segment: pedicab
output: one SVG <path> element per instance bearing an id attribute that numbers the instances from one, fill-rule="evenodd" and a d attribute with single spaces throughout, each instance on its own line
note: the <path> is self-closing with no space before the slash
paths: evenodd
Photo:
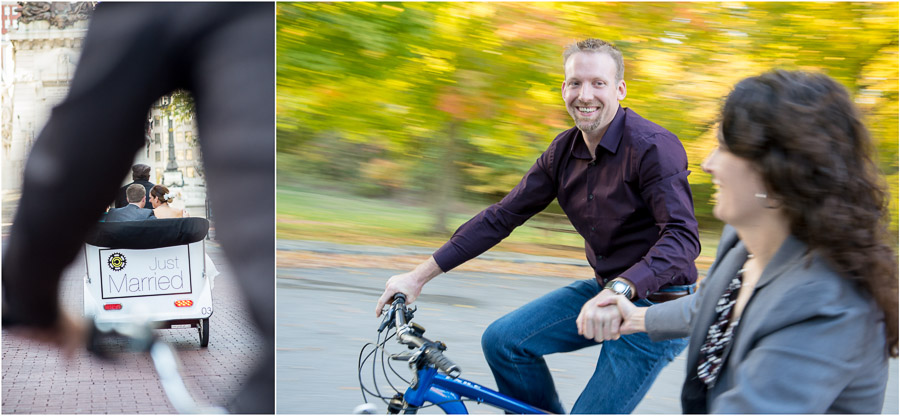
<path id="1" fill-rule="evenodd" d="M 148 322 L 156 328 L 197 328 L 201 347 L 208 347 L 210 329 L 209 319 L 213 312 L 211 279 L 207 276 L 204 238 L 208 234 L 209 222 L 205 218 L 188 218 L 156 219 L 141 221 L 98 223 L 85 240 L 84 254 L 87 272 L 84 278 L 84 315 L 99 327 Z"/>

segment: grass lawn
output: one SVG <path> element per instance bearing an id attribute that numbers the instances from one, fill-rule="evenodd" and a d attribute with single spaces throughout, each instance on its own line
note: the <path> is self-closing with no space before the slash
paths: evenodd
<path id="1" fill-rule="evenodd" d="M 485 207 L 465 204 L 448 218 L 449 233 L 435 234 L 429 231 L 434 221 L 429 207 L 398 202 L 394 200 L 366 198 L 329 188 L 321 184 L 295 183 L 285 184 L 281 181 L 277 191 L 277 235 L 279 239 L 296 239 L 394 247 L 403 246 L 438 247 L 448 240 L 455 229 Z M 534 221 L 530 221 L 518 228 L 493 250 L 575 258 L 584 258 L 583 239 L 577 234 L 535 228 Z M 698 265 L 708 263 L 714 255 L 719 234 L 701 232 L 702 249 Z"/>

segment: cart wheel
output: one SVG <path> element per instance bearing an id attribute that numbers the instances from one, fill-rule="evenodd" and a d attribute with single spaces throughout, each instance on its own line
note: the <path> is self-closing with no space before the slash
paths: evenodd
<path id="1" fill-rule="evenodd" d="M 200 323 L 198 327 L 199 337 L 200 335 L 200 347 L 204 348 L 208 347 L 209 339 L 209 318 L 200 319 Z"/>

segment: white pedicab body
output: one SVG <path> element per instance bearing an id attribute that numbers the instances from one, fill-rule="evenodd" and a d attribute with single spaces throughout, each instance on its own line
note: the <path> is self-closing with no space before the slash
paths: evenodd
<path id="1" fill-rule="evenodd" d="M 87 273 L 84 279 L 84 316 L 94 320 L 98 326 L 151 321 L 157 328 L 198 328 L 201 347 L 207 347 L 209 339 L 209 318 L 213 312 L 210 280 L 206 276 L 204 238 L 210 224 L 202 218 L 183 218 L 125 222 L 102 223 L 87 237 L 84 251 Z"/>

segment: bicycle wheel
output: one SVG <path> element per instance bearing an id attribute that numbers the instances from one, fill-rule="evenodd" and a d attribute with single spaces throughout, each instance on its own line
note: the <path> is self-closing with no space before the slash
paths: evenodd
<path id="1" fill-rule="evenodd" d="M 208 347 L 209 339 L 209 318 L 204 318 L 199 321 L 198 331 L 200 338 L 200 345 L 202 349 Z"/>

